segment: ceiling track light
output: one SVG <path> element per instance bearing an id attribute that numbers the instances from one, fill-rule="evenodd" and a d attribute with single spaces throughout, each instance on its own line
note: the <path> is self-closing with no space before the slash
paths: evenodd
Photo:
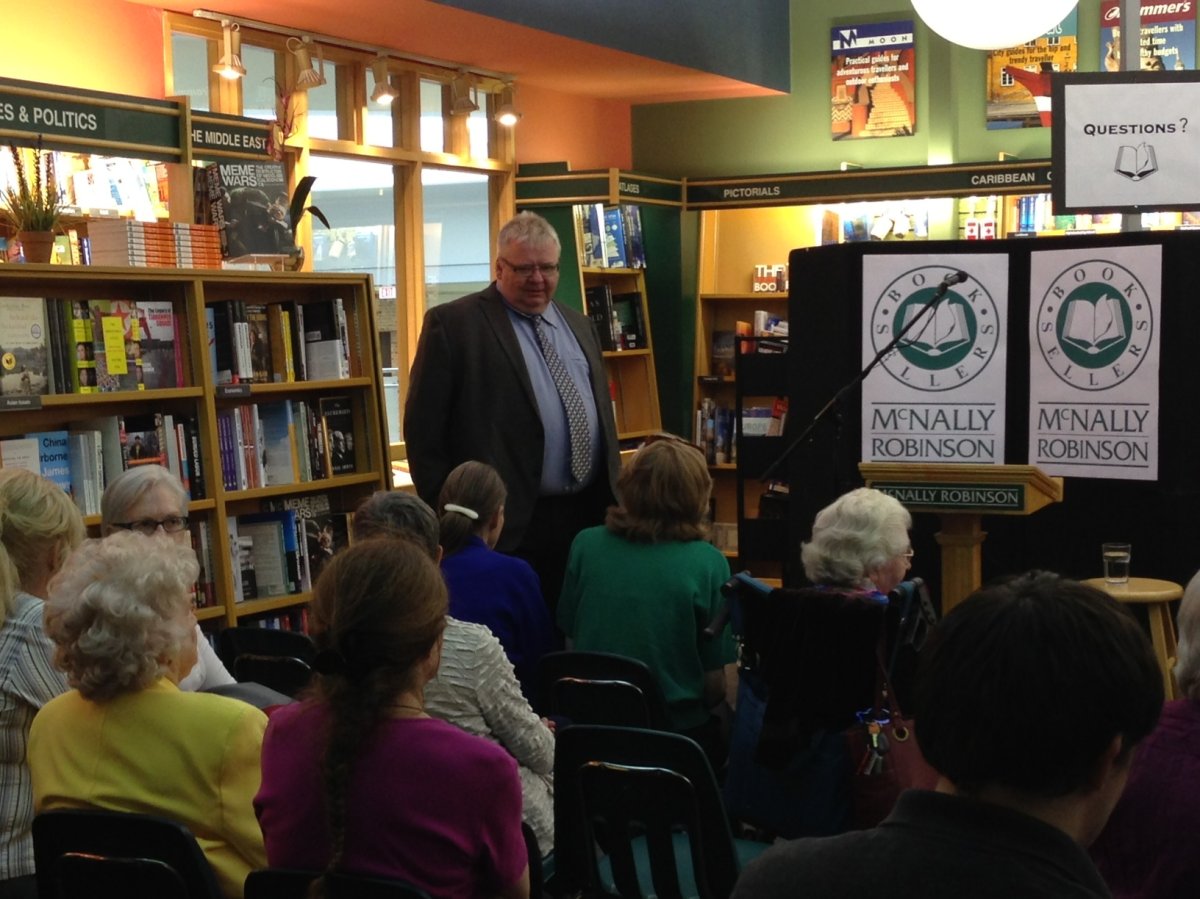
<path id="1" fill-rule="evenodd" d="M 299 38 L 295 37 L 289 38 L 286 43 L 287 47 L 296 57 L 298 69 L 295 90 L 306 90 L 326 84 L 322 52 L 319 44 L 315 44 L 319 69 L 315 68 L 312 61 L 312 50 L 314 43 L 310 37 L 306 35 Z"/>
<path id="2" fill-rule="evenodd" d="M 514 127 L 523 115 L 516 110 L 514 103 L 514 86 L 507 82 L 498 95 L 493 119 L 499 124 L 505 127 Z"/>
<path id="3" fill-rule="evenodd" d="M 460 70 L 450 83 L 450 114 L 455 115 L 467 115 L 478 110 L 479 106 L 473 97 L 474 84 L 472 76 L 464 70 Z"/>
<path id="4" fill-rule="evenodd" d="M 222 20 L 221 24 L 223 33 L 222 40 L 223 53 L 218 62 L 212 68 L 213 72 L 228 80 L 233 80 L 246 76 L 246 71 L 240 57 L 240 25 L 229 20 Z"/>
<path id="5" fill-rule="evenodd" d="M 387 66 L 388 62 L 386 56 L 380 54 L 371 64 L 375 87 L 371 95 L 371 101 L 384 105 L 392 104 L 396 97 L 396 93 L 391 84 Z"/>

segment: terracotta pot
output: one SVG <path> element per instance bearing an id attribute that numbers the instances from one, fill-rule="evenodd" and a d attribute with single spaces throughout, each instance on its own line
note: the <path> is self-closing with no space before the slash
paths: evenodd
<path id="1" fill-rule="evenodd" d="M 26 261 L 32 263 L 50 263 L 53 254 L 55 235 L 53 231 L 22 231 L 17 233 L 17 238 L 21 245 Z"/>

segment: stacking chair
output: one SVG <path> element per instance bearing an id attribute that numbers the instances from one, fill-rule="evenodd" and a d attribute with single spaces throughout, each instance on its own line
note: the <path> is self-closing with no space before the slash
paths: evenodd
<path id="1" fill-rule="evenodd" d="M 585 895 L 617 895 L 634 899 L 641 897 L 723 899 L 730 894 L 742 866 L 766 848 L 765 844 L 733 839 L 711 766 L 699 745 L 689 738 L 665 732 L 623 727 L 576 725 L 562 730 L 555 741 L 555 894 L 580 891 Z"/>
<path id="2" fill-rule="evenodd" d="M 343 873 L 331 873 L 326 879 L 327 899 L 430 899 L 429 894 L 401 880 Z M 281 868 L 267 868 L 253 871 L 248 875 L 245 885 L 245 899 L 307 899 L 310 884 L 321 872 Z"/>
<path id="3" fill-rule="evenodd" d="M 306 685 L 311 677 L 311 664 L 316 654 L 316 648 L 308 636 L 299 632 L 250 627 L 232 627 L 220 631 L 218 639 L 218 656 L 238 681 L 254 681 L 293 698 Z"/>
<path id="4" fill-rule="evenodd" d="M 560 651 L 546 654 L 539 663 L 538 682 L 542 714 L 566 718 L 573 724 L 597 724 L 666 730 L 670 728 L 666 701 L 655 674 L 641 661 L 617 654 L 585 651 Z"/>
<path id="5" fill-rule="evenodd" d="M 208 862 L 192 834 L 181 824 L 161 816 L 106 811 L 69 809 L 45 811 L 35 816 L 32 827 L 39 899 L 72 899 L 77 896 L 92 899 L 134 899 L 147 896 L 156 899 L 221 899 L 216 879 Z"/>

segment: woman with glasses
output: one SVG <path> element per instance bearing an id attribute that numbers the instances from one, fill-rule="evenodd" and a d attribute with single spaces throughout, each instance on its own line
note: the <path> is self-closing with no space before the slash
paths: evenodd
<path id="1" fill-rule="evenodd" d="M 0 899 L 33 899 L 37 896 L 31 828 L 33 815 L 32 792 L 26 750 L 31 722 L 40 707 L 68 689 L 66 678 L 52 666 L 53 648 L 42 627 L 43 607 L 49 581 L 85 534 L 79 511 L 61 487 L 24 469 L 0 469 Z"/>
<path id="2" fill-rule="evenodd" d="M 103 537 L 121 531 L 133 531 L 148 536 L 164 533 L 181 546 L 192 547 L 187 514 L 188 495 L 179 480 L 167 469 L 159 465 L 140 465 L 127 470 L 109 483 L 103 493 L 101 503 L 101 529 Z M 226 669 L 196 623 L 195 628 L 199 656 L 194 666 L 179 682 L 180 689 L 187 691 L 206 690 L 235 683 L 235 679 Z"/>

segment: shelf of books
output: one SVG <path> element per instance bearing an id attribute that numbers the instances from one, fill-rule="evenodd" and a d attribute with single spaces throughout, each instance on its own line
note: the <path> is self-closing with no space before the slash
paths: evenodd
<path id="1" fill-rule="evenodd" d="M 661 416 L 644 272 L 646 264 L 641 235 L 640 212 L 636 205 L 588 204 L 573 206 L 576 246 L 580 264 L 584 310 L 596 326 L 604 353 L 618 436 L 623 446 L 633 445 L 649 434 L 661 430 Z"/>
<path id="2" fill-rule="evenodd" d="M 189 494 L 190 531 L 202 569 L 196 592 L 197 617 L 208 631 L 236 624 L 303 628 L 312 583 L 331 554 L 348 540 L 348 517 L 361 499 L 389 483 L 377 335 L 370 307 L 372 287 L 368 276 L 173 269 L 0 265 L 0 465 L 27 467 L 57 482 L 73 496 L 91 530 L 99 527 L 100 498 L 106 483 L 132 465 L 161 464 L 177 475 Z"/>

